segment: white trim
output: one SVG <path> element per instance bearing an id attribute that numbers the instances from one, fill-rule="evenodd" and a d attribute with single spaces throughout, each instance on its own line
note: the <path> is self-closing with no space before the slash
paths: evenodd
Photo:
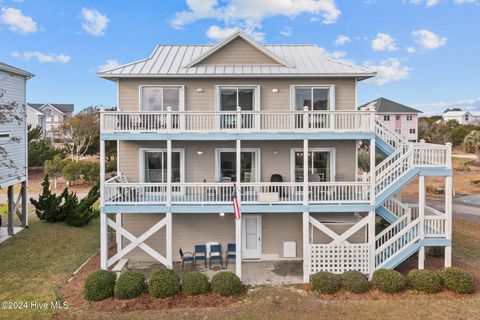
<path id="1" fill-rule="evenodd" d="M 355 182 L 358 182 L 358 150 L 359 148 L 358 144 L 358 140 L 354 140 L 355 144 Z"/>
<path id="2" fill-rule="evenodd" d="M 145 152 L 167 152 L 167 148 L 140 148 L 139 151 L 139 157 L 140 161 L 139 166 L 139 181 L 145 183 Z M 183 148 L 172 148 L 172 152 L 179 152 L 180 154 L 180 183 L 184 183 L 185 181 L 185 149 Z"/>
<path id="3" fill-rule="evenodd" d="M 290 85 L 290 109 L 291 111 L 295 111 L 295 88 L 298 87 L 307 87 L 321 89 L 329 89 L 329 91 L 330 109 L 325 111 L 334 111 L 336 110 L 335 91 L 335 85 L 331 84 L 294 84 Z M 296 111 L 300 111 L 302 110 L 298 110 Z"/>
<path id="4" fill-rule="evenodd" d="M 143 96 L 142 88 L 147 87 L 155 87 L 162 88 L 162 100 L 163 98 L 163 88 L 178 88 L 180 89 L 179 98 L 179 110 L 177 111 L 184 111 L 185 95 L 185 86 L 183 85 L 139 85 L 138 90 L 138 110 L 141 111 L 146 111 L 142 109 L 142 94 Z M 159 110 L 160 112 L 163 111 L 168 111 L 166 110 Z M 162 101 L 162 109 L 163 107 L 163 99 Z M 151 112 L 157 112 L 155 111 L 148 111 Z"/>
<path id="5" fill-rule="evenodd" d="M 242 214 L 242 242 L 241 246 L 242 250 L 242 260 L 256 259 L 260 260 L 262 256 L 262 244 L 263 240 L 262 225 L 262 215 L 260 214 Z M 247 258 L 245 254 L 246 250 L 246 218 L 253 217 L 257 218 L 257 230 L 259 238 L 258 245 L 258 255 L 252 256 L 247 256 Z"/>
<path id="6" fill-rule="evenodd" d="M 40 107 L 39 108 L 39 109 L 43 109 L 47 107 L 50 107 L 56 110 L 62 114 L 65 115 L 65 113 L 60 110 L 52 105 L 50 104 L 45 104 Z"/>
<path id="7" fill-rule="evenodd" d="M 289 67 L 294 67 L 280 58 L 260 44 L 239 30 L 223 40 L 219 43 L 211 48 L 194 60 L 190 62 L 184 67 L 187 68 L 191 67 L 199 63 L 215 53 L 237 38 L 241 38 L 260 51 L 281 65 Z"/>
<path id="8" fill-rule="evenodd" d="M 43 116 L 44 116 L 44 114 L 38 110 L 32 107 L 28 104 L 27 103 L 27 108 L 29 108 L 38 114 L 38 115 Z"/>
<path id="9" fill-rule="evenodd" d="M 223 85 L 221 84 L 215 84 L 214 86 L 215 98 L 215 110 L 219 112 L 223 112 L 220 109 L 220 90 L 221 88 L 230 89 L 254 89 L 254 107 L 252 111 L 259 111 L 260 109 L 260 100 L 261 102 L 260 93 L 260 85 L 238 84 L 240 85 L 234 84 Z M 238 94 L 237 96 L 237 108 L 238 106 Z M 251 111 L 249 110 L 241 110 L 244 111 Z M 232 111 L 230 112 L 234 112 L 236 111 Z"/>
<path id="10" fill-rule="evenodd" d="M 241 152 L 253 152 L 255 156 L 255 182 L 260 182 L 261 180 L 261 148 L 241 148 Z M 223 152 L 231 152 L 236 153 L 236 148 L 215 148 L 215 179 L 216 181 L 220 181 L 221 176 L 220 171 L 220 153 Z M 237 181 L 233 181 L 231 182 L 235 182 Z"/>
<path id="11" fill-rule="evenodd" d="M 334 147 L 320 147 L 318 148 L 314 147 L 312 148 L 308 148 L 308 152 L 330 152 L 330 182 L 332 182 L 336 181 L 336 148 Z M 304 152 L 303 148 L 290 148 L 290 180 L 291 182 L 295 182 L 295 152 Z"/>

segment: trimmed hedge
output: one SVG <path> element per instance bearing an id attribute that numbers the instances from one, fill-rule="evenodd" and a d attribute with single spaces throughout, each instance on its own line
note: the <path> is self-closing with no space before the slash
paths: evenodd
<path id="1" fill-rule="evenodd" d="M 229 296 L 238 295 L 242 293 L 243 287 L 241 280 L 232 272 L 227 271 L 223 271 L 214 275 L 211 282 L 212 290 L 216 293 L 222 296 Z"/>
<path id="2" fill-rule="evenodd" d="M 184 276 L 183 280 L 182 289 L 186 294 L 191 295 L 197 295 L 202 294 L 208 292 L 210 285 L 208 276 L 199 272 L 187 272 Z"/>
<path id="3" fill-rule="evenodd" d="M 176 294 L 180 292 L 181 288 L 180 283 L 180 277 L 172 270 L 168 269 L 165 269 L 155 272 L 149 280 L 149 286 L 148 290 L 150 295 L 155 298 L 163 298 L 171 296 Z"/>
<path id="4" fill-rule="evenodd" d="M 370 285 L 366 276 L 360 272 L 355 270 L 350 270 L 343 273 L 340 277 L 341 287 L 344 289 L 353 293 L 365 293 L 370 289 Z"/>
<path id="5" fill-rule="evenodd" d="M 441 280 L 443 286 L 447 289 L 460 294 L 470 294 L 475 292 L 475 286 L 473 276 L 469 273 L 459 268 L 453 267 L 440 269 L 437 272 Z"/>
<path id="6" fill-rule="evenodd" d="M 114 290 L 114 294 L 116 298 L 123 299 L 131 299 L 140 296 L 144 292 L 146 285 L 146 279 L 144 274 L 140 272 L 136 271 L 126 271 L 120 275 L 116 282 Z"/>
<path id="7" fill-rule="evenodd" d="M 84 295 L 87 300 L 100 301 L 113 296 L 116 279 L 116 275 L 114 272 L 105 270 L 99 270 L 92 273 L 86 278 L 84 286 Z"/>
<path id="8" fill-rule="evenodd" d="M 410 271 L 407 277 L 407 279 L 409 286 L 416 290 L 427 293 L 435 293 L 439 292 L 442 288 L 442 282 L 440 276 L 436 273 L 430 270 L 424 269 L 416 269 Z"/>
<path id="9" fill-rule="evenodd" d="M 377 270 L 373 273 L 372 280 L 372 286 L 383 292 L 391 294 L 400 292 L 406 287 L 407 282 L 404 276 L 399 272 L 394 270 L 388 269 L 381 269 Z"/>
<path id="10" fill-rule="evenodd" d="M 310 279 L 311 284 L 313 289 L 321 293 L 327 294 L 331 294 L 335 293 L 340 290 L 341 287 L 340 278 L 336 275 L 332 273 L 324 271 L 320 271 L 312 275 Z"/>

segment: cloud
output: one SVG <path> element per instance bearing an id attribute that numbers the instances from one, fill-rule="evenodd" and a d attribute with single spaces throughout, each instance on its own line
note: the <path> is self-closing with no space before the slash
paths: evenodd
<path id="1" fill-rule="evenodd" d="M 13 8 L 1 8 L 0 23 L 7 25 L 10 31 L 15 32 L 22 34 L 34 33 L 38 31 L 37 24 L 32 18 L 32 17 L 24 15 L 21 10 Z"/>
<path id="2" fill-rule="evenodd" d="M 395 43 L 395 39 L 388 34 L 382 33 L 378 33 L 375 39 L 372 41 L 371 46 L 374 51 L 393 51 L 398 49 Z"/>
<path id="3" fill-rule="evenodd" d="M 407 47 L 405 50 L 409 53 L 414 53 L 418 50 L 414 47 Z"/>
<path id="4" fill-rule="evenodd" d="M 338 35 L 335 41 L 335 45 L 338 46 L 342 46 L 346 44 L 352 40 L 347 36 L 343 35 Z"/>
<path id="5" fill-rule="evenodd" d="M 425 29 L 420 29 L 422 30 L 416 30 L 412 31 L 412 35 L 415 39 L 416 43 L 420 45 L 423 49 L 427 49 L 429 50 L 438 48 L 444 46 L 447 42 L 448 38 L 439 36 L 440 35 L 435 34 L 435 33 Z"/>
<path id="6" fill-rule="evenodd" d="M 57 55 L 53 54 L 45 54 L 41 52 L 37 51 L 29 51 L 21 53 L 15 51 L 11 53 L 12 57 L 19 58 L 21 58 L 27 61 L 34 59 L 41 63 L 68 63 L 71 59 L 71 57 L 67 55 L 61 54 Z"/>
<path id="7" fill-rule="evenodd" d="M 442 113 L 445 109 L 454 107 L 459 108 L 463 110 L 480 110 L 480 98 L 476 98 L 472 99 L 450 102 L 437 102 L 422 104 L 417 104 L 413 106 L 423 111 L 428 114 L 437 114 Z"/>
<path id="8" fill-rule="evenodd" d="M 216 25 L 211 25 L 213 26 L 210 26 L 206 33 L 207 37 L 216 41 L 220 41 L 229 36 L 235 32 L 239 31 L 239 28 L 234 27 L 232 28 L 223 28 Z"/>
<path id="9" fill-rule="evenodd" d="M 291 36 L 292 34 L 292 28 L 288 26 L 286 26 L 280 31 L 280 35 L 287 37 Z"/>
<path id="10" fill-rule="evenodd" d="M 186 0 L 188 10 L 177 12 L 170 21 L 170 25 L 174 28 L 181 29 L 187 25 L 199 20 L 212 19 L 223 21 L 225 29 L 239 28 L 253 35 L 262 27 L 262 21 L 266 18 L 277 16 L 286 16 L 292 18 L 298 15 L 306 13 L 316 16 L 321 16 L 325 24 L 335 23 L 338 19 L 341 13 L 334 0 L 264 0 L 260 1 L 256 0 L 227 0 L 223 1 L 215 0 Z"/>
<path id="11" fill-rule="evenodd" d="M 113 59 L 107 59 L 105 63 L 105 64 L 98 66 L 97 71 L 98 69 L 98 72 L 104 71 L 115 68 L 119 66 L 120 66 L 120 64 L 117 60 Z"/>
<path id="12" fill-rule="evenodd" d="M 106 15 L 101 14 L 98 10 L 94 9 L 82 8 L 81 13 L 82 11 L 82 28 L 89 34 L 95 36 L 101 36 L 105 35 L 105 29 L 107 28 L 109 21 L 110 21 Z"/>
<path id="13" fill-rule="evenodd" d="M 369 80 L 374 82 L 378 85 L 383 85 L 391 82 L 409 78 L 412 69 L 406 66 L 402 66 L 400 59 L 391 57 L 378 63 L 368 62 L 364 63 L 366 67 L 374 70 L 377 72 L 377 76 Z"/>
<path id="14" fill-rule="evenodd" d="M 349 60 L 346 58 L 347 54 L 347 52 L 343 51 L 337 51 L 339 50 L 334 51 L 330 51 L 323 47 L 319 47 L 320 50 L 323 55 L 330 59 L 347 63 L 352 64 L 354 64 L 355 63 L 350 60 Z"/>
<path id="15" fill-rule="evenodd" d="M 411 0 L 408 2 L 414 4 L 418 5 L 421 4 L 425 4 L 425 7 L 428 8 L 432 7 L 438 4 L 439 4 L 440 1 L 438 0 Z"/>

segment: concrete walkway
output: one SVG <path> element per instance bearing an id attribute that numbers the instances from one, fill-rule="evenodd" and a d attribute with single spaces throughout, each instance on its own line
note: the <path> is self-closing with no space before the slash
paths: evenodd
<path id="1" fill-rule="evenodd" d="M 11 236 L 8 235 L 7 227 L 6 226 L 4 227 L 0 227 L 0 243 L 4 242 L 5 241 L 11 237 Z M 14 227 L 14 235 L 18 233 L 24 229 L 25 228 L 19 227 Z"/>

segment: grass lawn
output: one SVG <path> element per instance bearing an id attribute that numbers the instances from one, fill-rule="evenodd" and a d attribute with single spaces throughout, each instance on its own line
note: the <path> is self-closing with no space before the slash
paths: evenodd
<path id="1" fill-rule="evenodd" d="M 0 244 L 0 301 L 24 301 L 47 302 L 58 300 L 59 289 L 71 276 L 74 271 L 99 248 L 99 230 L 98 219 L 94 220 L 88 225 L 82 228 L 69 227 L 64 224 L 50 224 L 39 221 L 36 217 L 31 216 L 29 228 Z M 51 319 L 51 310 L 33 310 L 0 310 L 0 319 Z"/>
<path id="2" fill-rule="evenodd" d="M 458 296 L 446 292 L 439 295 L 426 295 L 409 292 L 394 296 L 373 294 L 357 295 L 343 293 L 338 295 L 323 297 L 312 296 L 294 286 L 288 287 L 260 287 L 252 291 L 239 302 L 225 307 L 200 309 L 196 308 L 185 309 L 126 311 L 129 302 L 125 302 L 125 310 L 102 312 L 89 307 L 81 309 L 73 308 L 59 312 L 31 310 L 25 311 L 0 311 L 0 318 L 11 319 L 39 319 L 52 317 L 56 319 L 230 319 L 312 319 L 437 319 L 480 319 L 480 294 L 464 296 Z M 98 220 L 85 227 L 78 229 L 59 224 L 45 224 L 32 219 L 31 227 L 6 243 L 0 245 L 0 300 L 29 301 L 47 302 L 58 299 L 59 288 L 65 283 L 75 269 L 98 248 Z M 480 224 L 456 219 L 454 223 L 454 231 L 453 250 L 455 263 L 480 268 Z"/>

